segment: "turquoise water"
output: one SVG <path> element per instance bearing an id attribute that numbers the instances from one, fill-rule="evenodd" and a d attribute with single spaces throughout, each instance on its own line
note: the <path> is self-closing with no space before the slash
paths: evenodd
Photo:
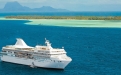
<path id="1" fill-rule="evenodd" d="M 55 26 L 59 26 L 63 27 L 61 26 L 68 27 L 97 27 L 100 28 L 98 27 L 111 28 L 121 28 L 121 20 L 116 20 L 118 21 L 112 20 L 111 21 L 105 20 L 70 20 L 64 19 L 66 20 L 58 19 L 59 20 L 55 19 L 32 19 L 28 20 L 31 21 L 24 24 L 31 25 L 40 25 Z"/>
<path id="2" fill-rule="evenodd" d="M 29 21 L 11 20 L 0 20 L 0 48 L 1 48 L 6 45 L 8 45 L 15 44 L 16 40 L 16 38 L 23 38 L 26 43 L 31 46 L 36 46 L 34 45 L 39 44 L 44 45 L 44 38 L 47 38 L 51 42 L 53 47 L 62 48 L 63 45 L 66 51 L 67 51 L 67 55 L 71 57 L 74 60 L 63 70 L 50 69 L 38 68 L 31 68 L 28 66 L 14 64 L 10 63 L 2 62 L 0 60 L 0 75 L 121 75 L 121 28 L 95 28 L 75 27 L 65 27 L 49 26 L 45 26 L 27 25 L 24 24 L 28 22 Z"/>

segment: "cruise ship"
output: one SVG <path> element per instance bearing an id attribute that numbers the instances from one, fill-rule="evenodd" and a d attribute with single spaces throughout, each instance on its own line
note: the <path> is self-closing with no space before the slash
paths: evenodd
<path id="1" fill-rule="evenodd" d="M 72 60 L 71 58 L 66 55 L 66 52 L 63 47 L 62 49 L 56 48 L 52 48 L 51 43 L 49 42 L 50 41 L 45 39 L 45 44 L 47 45 L 43 46 L 41 45 L 37 45 L 34 47 L 29 46 L 22 40 L 24 39 L 18 38 L 17 39 L 17 43 L 16 41 L 15 45 L 7 45 L 4 47 L 2 47 L 2 51 L 1 52 L 2 56 L 1 57 L 1 61 L 13 63 L 25 65 L 27 65 L 34 68 L 36 67 L 49 68 L 60 69 L 64 69 Z"/>

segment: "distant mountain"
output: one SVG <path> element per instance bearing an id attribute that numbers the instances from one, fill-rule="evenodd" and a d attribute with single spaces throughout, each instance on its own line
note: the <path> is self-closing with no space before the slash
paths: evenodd
<path id="1" fill-rule="evenodd" d="M 12 12 L 13 10 L 13 12 L 18 11 L 25 11 L 32 10 L 28 7 L 22 6 L 22 5 L 15 1 L 16 2 L 10 2 L 6 3 L 6 4 L 2 10 L 4 11 L 8 11 Z"/>
<path id="2" fill-rule="evenodd" d="M 31 9 L 31 8 L 24 6 L 23 6 L 16 1 L 14 2 L 7 2 L 2 10 L 1 8 L 0 11 L 1 12 L 66 12 L 69 10 L 63 9 L 56 9 L 52 7 L 48 6 L 45 6 L 38 8 Z"/>

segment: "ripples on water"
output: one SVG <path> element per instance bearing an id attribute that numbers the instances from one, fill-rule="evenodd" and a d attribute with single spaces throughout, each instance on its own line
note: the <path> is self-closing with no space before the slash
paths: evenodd
<path id="1" fill-rule="evenodd" d="M 7 21 L 2 20 L 4 21 L 0 21 L 0 48 L 8 44 L 15 44 L 16 38 L 23 38 L 27 44 L 31 46 L 35 46 L 37 44 L 44 44 L 44 38 L 46 38 L 51 41 L 53 47 L 56 47 L 61 48 L 63 45 L 67 53 L 67 55 L 71 57 L 74 60 L 63 70 L 48 69 L 38 68 L 34 69 L 27 66 L 14 64 L 2 62 L 0 62 L 0 75 L 120 75 L 121 73 L 121 29 L 115 28 L 82 28 L 66 27 L 46 26 L 34 26 L 24 25 L 25 22 L 28 22 L 26 21 L 9 21 L 5 20 Z"/>

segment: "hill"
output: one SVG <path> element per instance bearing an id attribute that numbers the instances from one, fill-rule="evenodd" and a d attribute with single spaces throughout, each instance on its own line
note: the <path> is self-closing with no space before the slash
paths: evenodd
<path id="1" fill-rule="evenodd" d="M 7 2 L 2 10 L 1 8 L 0 11 L 1 12 L 66 12 L 69 10 L 63 9 L 57 9 L 50 6 L 45 6 L 38 8 L 31 9 L 31 8 L 24 6 L 23 6 L 19 3 L 16 1 L 14 2 Z"/>

